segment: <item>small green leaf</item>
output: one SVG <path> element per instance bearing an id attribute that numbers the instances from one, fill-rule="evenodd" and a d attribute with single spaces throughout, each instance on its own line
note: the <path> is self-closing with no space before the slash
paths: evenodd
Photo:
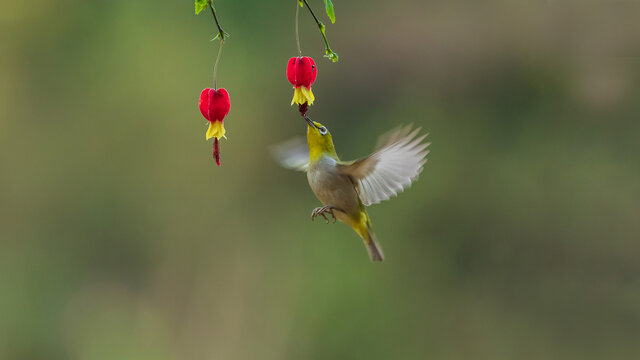
<path id="1" fill-rule="evenodd" d="M 335 15 L 334 8 L 333 4 L 331 0 L 324 0 L 325 4 L 326 12 L 332 24 L 335 23 Z"/>
<path id="2" fill-rule="evenodd" d="M 327 47 L 325 50 L 325 54 L 326 53 L 324 57 L 325 57 L 329 58 L 333 63 L 337 62 L 339 57 L 337 53 L 333 52 L 330 48 Z"/>
<path id="3" fill-rule="evenodd" d="M 195 13 L 198 14 L 204 9 L 207 7 L 208 3 L 208 1 L 206 0 L 195 0 Z"/>
<path id="4" fill-rule="evenodd" d="M 298 2 L 300 6 L 300 7 L 304 7 L 304 4 L 302 0 L 298 0 Z"/>
<path id="5" fill-rule="evenodd" d="M 221 38 L 221 35 L 219 31 L 212 40 L 211 38 L 211 41 L 214 41 Z M 225 39 L 230 37 L 230 34 L 223 30 L 222 29 L 223 36 L 224 34 L 224 39 Z"/>
<path id="6" fill-rule="evenodd" d="M 323 36 L 325 36 L 325 26 L 321 21 L 320 23 L 319 21 L 318 26 Z"/>

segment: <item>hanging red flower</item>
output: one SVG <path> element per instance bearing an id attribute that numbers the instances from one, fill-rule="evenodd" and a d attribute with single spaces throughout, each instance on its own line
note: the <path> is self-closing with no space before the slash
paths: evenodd
<path id="1" fill-rule="evenodd" d="M 293 57 L 288 61 L 287 70 L 287 77 L 289 81 L 294 87 L 294 94 L 291 105 L 295 104 L 302 105 L 307 104 L 312 105 L 315 99 L 310 87 L 315 81 L 317 74 L 316 66 L 314 60 L 309 57 Z"/>
<path id="2" fill-rule="evenodd" d="M 201 93 L 199 101 L 199 108 L 202 114 L 209 122 L 209 127 L 206 133 L 206 139 L 214 138 L 213 151 L 213 156 L 218 166 L 221 166 L 220 157 L 219 139 L 225 137 L 225 129 L 223 124 L 223 120 L 227 115 L 230 109 L 230 101 L 228 92 L 224 88 L 215 90 L 217 89 L 206 88 Z"/>

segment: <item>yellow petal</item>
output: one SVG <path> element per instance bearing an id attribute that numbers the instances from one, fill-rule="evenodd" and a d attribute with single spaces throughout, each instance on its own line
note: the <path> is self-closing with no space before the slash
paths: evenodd
<path id="1" fill-rule="evenodd" d="M 291 105 L 296 104 L 301 104 L 301 90 L 298 90 L 301 88 L 295 88 L 294 86 L 294 93 Z"/>
<path id="2" fill-rule="evenodd" d="M 226 132 L 223 123 L 219 121 L 214 121 L 216 122 L 209 122 L 209 127 L 206 134 L 206 139 L 208 140 L 214 137 L 218 139 L 222 137 L 226 138 L 225 133 Z"/>
<path id="3" fill-rule="evenodd" d="M 302 89 L 302 93 L 304 97 L 305 101 L 309 103 L 309 105 L 312 105 L 315 99 L 315 98 L 312 92 L 311 88 L 307 88 L 303 86 L 301 86 L 300 89 Z"/>
<path id="4" fill-rule="evenodd" d="M 294 88 L 294 95 L 292 100 L 291 105 L 296 104 L 302 105 L 303 104 L 307 103 L 310 105 L 312 105 L 315 99 L 315 98 L 310 88 L 307 88 L 303 86 L 299 86 L 301 87 Z"/>

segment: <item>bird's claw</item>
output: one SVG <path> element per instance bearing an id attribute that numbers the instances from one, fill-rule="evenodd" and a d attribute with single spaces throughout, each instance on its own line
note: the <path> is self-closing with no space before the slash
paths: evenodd
<path id="1" fill-rule="evenodd" d="M 335 215 L 333 211 L 334 207 L 330 206 L 322 206 L 324 207 L 319 207 L 314 209 L 312 212 L 311 216 L 311 220 L 314 221 L 316 216 L 320 215 L 324 218 L 327 224 L 329 223 L 329 220 L 325 214 L 325 213 L 329 213 L 333 218 L 333 222 L 336 223 L 336 219 Z"/>

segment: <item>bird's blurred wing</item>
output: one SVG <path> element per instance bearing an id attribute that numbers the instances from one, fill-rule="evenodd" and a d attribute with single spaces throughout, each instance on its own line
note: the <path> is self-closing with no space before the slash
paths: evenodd
<path id="1" fill-rule="evenodd" d="M 428 143 L 422 143 L 428 134 L 418 136 L 420 129 L 411 130 L 411 125 L 391 131 L 380 139 L 378 149 L 369 156 L 351 163 L 345 163 L 338 166 L 339 170 L 353 179 L 357 187 L 358 193 L 363 204 L 368 206 L 391 198 L 410 186 L 413 181 L 417 179 L 426 161 Z"/>
<path id="2" fill-rule="evenodd" d="M 270 149 L 272 154 L 282 166 L 288 169 L 299 171 L 307 171 L 309 162 L 309 153 L 308 146 L 305 140 L 301 138 L 293 138 L 293 139 L 274 145 Z"/>

